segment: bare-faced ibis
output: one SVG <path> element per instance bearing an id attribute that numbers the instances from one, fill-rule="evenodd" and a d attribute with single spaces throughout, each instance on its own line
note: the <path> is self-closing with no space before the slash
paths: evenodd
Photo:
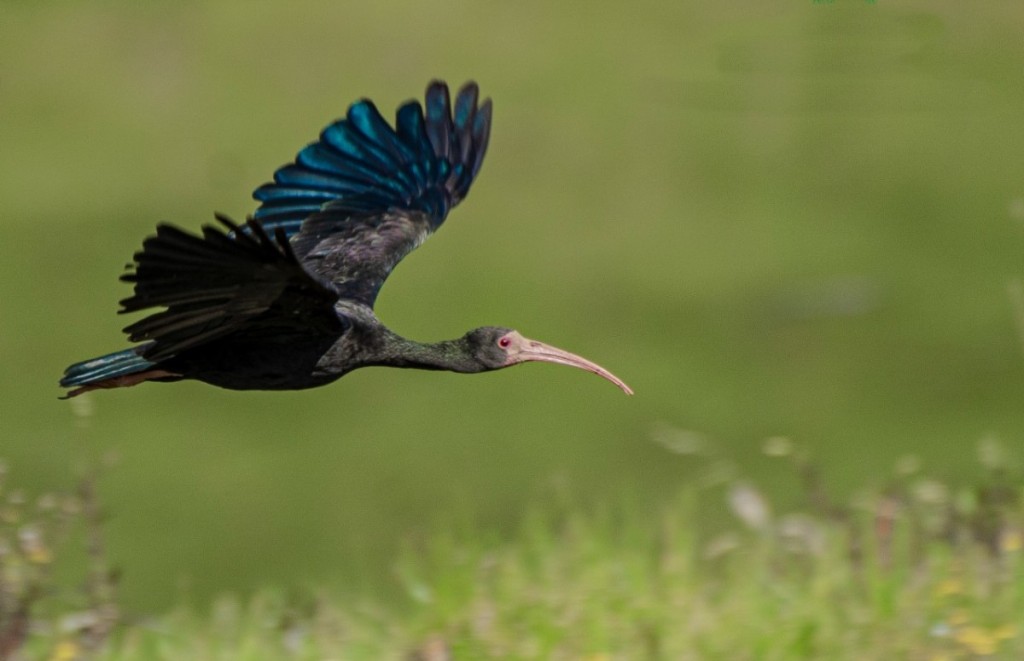
<path id="1" fill-rule="evenodd" d="M 472 330 L 456 340 L 420 344 L 397 335 L 379 322 L 372 309 L 379 290 L 396 264 L 442 225 L 449 211 L 464 198 L 481 166 L 487 147 L 492 116 L 490 99 L 478 104 L 478 86 L 470 81 L 459 92 L 452 108 L 447 84 L 435 81 L 427 87 L 424 107 L 414 100 L 399 106 L 393 129 L 366 98 L 349 107 L 346 117 L 331 124 L 252 196 L 262 204 L 242 226 L 216 215 L 223 228 L 206 225 L 200 237 L 163 223 L 134 256 L 134 268 L 120 278 L 135 285 L 133 295 L 121 301 L 121 313 L 164 307 L 123 330 L 137 346 L 69 366 L 60 383 L 72 397 L 94 389 L 132 386 L 142 382 L 193 379 L 228 389 L 302 389 L 324 385 L 359 367 L 386 366 L 474 373 L 499 369 L 529 361 L 544 361 L 581 368 L 603 377 L 631 395 L 631 389 L 611 372 L 579 356 L 523 336 L 508 328 L 488 326 Z"/>

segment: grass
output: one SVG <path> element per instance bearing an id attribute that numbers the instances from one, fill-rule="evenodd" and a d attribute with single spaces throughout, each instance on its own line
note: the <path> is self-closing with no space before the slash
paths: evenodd
<path id="1" fill-rule="evenodd" d="M 118 660 L 210 659 L 247 661 L 293 659 L 633 659 L 1010 659 L 1024 656 L 1024 505 L 1020 473 L 1000 445 L 988 440 L 977 451 L 985 478 L 971 487 L 951 485 L 923 473 L 914 457 L 901 460 L 892 474 L 846 503 L 834 500 L 815 466 L 785 439 L 770 439 L 763 450 L 799 481 L 801 496 L 793 508 L 771 502 L 761 488 L 738 475 L 734 462 L 713 455 L 689 434 L 662 429 L 662 437 L 674 451 L 697 453 L 705 469 L 668 507 L 646 512 L 635 503 L 588 513 L 557 486 L 548 501 L 528 515 L 512 541 L 487 540 L 457 525 L 408 543 L 393 572 L 408 599 L 400 610 L 317 591 L 261 591 L 246 600 L 224 596 L 207 609 L 179 608 L 161 617 L 122 617 L 118 626 L 97 636 L 98 607 L 117 613 L 107 601 L 89 596 L 85 610 L 54 609 L 54 603 L 70 603 L 51 581 L 37 600 L 24 648 L 27 658 Z M 27 564 L 0 554 L 7 580 Z M 42 567 L 53 561 L 48 555 L 27 563 Z M 701 512 L 720 508 L 724 515 L 714 520 Z M 2 530 L 10 549 L 12 526 Z"/>

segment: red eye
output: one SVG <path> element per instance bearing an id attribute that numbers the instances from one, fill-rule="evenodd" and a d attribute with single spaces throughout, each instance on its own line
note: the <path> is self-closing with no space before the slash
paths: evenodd
<path id="1" fill-rule="evenodd" d="M 503 336 L 505 337 L 500 338 L 498 342 L 499 347 L 504 348 L 508 348 L 511 343 L 511 339 L 507 336 Z"/>

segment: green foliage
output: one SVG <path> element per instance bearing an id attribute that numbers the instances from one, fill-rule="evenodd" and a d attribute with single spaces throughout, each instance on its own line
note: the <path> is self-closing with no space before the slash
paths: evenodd
<path id="1" fill-rule="evenodd" d="M 96 650 L 104 644 L 119 615 L 116 599 L 116 576 L 110 571 L 104 546 L 101 516 L 95 490 L 95 474 L 82 478 L 76 493 L 46 493 L 31 503 L 23 491 L 8 487 L 6 464 L 0 463 L 0 659 L 16 659 L 23 648 L 37 659 L 46 648 L 52 648 L 54 661 L 67 661 Z M 61 567 L 67 568 L 68 562 L 83 557 L 86 573 L 74 572 L 76 589 L 68 589 L 68 576 L 59 577 Z"/>
<path id="2" fill-rule="evenodd" d="M 763 659 L 966 658 L 996 654 L 1012 659 L 1024 652 L 1024 550 L 1024 502 L 1019 471 L 1007 471 L 1005 461 L 991 467 L 980 486 L 959 489 L 921 473 L 906 459 L 885 488 L 866 490 L 847 504 L 829 500 L 806 458 L 788 454 L 805 485 L 799 508 L 786 512 L 746 480 L 716 478 L 724 473 L 712 461 L 705 486 L 687 490 L 674 505 L 650 518 L 630 507 L 608 516 L 583 516 L 571 510 L 554 519 L 541 514 L 518 535 L 519 543 L 498 548 L 480 545 L 437 554 L 410 553 L 403 573 L 410 593 L 422 603 L 411 629 L 427 650 L 443 641 L 456 658 L 580 658 Z M 723 496 L 742 525 L 728 524 L 715 532 L 697 511 Z M 985 445 L 983 457 L 997 446 Z"/>
<path id="3" fill-rule="evenodd" d="M 751 480 L 724 476 L 722 456 L 705 456 L 701 478 L 656 512 L 629 503 L 588 514 L 561 496 L 531 511 L 511 542 L 484 541 L 456 525 L 410 545 L 394 570 L 408 599 L 404 610 L 322 592 L 262 590 L 248 600 L 225 596 L 199 612 L 182 607 L 164 617 L 125 621 L 90 653 L 85 636 L 38 626 L 29 647 L 49 659 L 111 661 L 202 659 L 232 661 L 406 658 L 424 661 L 448 659 L 828 659 L 901 658 L 928 659 L 1019 658 L 1024 652 L 1024 498 L 1021 475 L 996 444 L 984 444 L 979 452 L 986 467 L 982 481 L 970 487 L 948 484 L 922 472 L 914 459 L 902 460 L 884 487 L 867 489 L 849 501 L 832 497 L 803 453 L 775 438 L 765 450 L 791 466 L 803 485 L 798 505 L 790 507 L 772 501 Z M 731 514 L 715 524 L 700 512 L 724 500 Z"/>

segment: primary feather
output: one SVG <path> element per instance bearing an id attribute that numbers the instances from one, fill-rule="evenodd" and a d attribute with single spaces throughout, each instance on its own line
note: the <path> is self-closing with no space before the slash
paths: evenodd
<path id="1" fill-rule="evenodd" d="M 337 215 L 348 213 L 358 216 L 390 210 L 420 211 L 430 218 L 432 230 L 441 225 L 450 210 L 465 197 L 486 153 L 491 123 L 491 100 L 478 104 L 478 85 L 469 82 L 458 93 L 453 114 L 447 85 L 436 80 L 427 87 L 425 109 L 416 101 L 409 101 L 398 108 L 394 129 L 385 121 L 372 101 L 365 99 L 351 105 L 346 116 L 323 129 L 319 140 L 304 147 L 292 163 L 276 170 L 273 181 L 254 190 L 253 197 L 262 203 L 253 216 L 268 231 L 282 229 L 289 238 L 298 233 L 304 221 L 316 212 L 329 209 Z"/>

